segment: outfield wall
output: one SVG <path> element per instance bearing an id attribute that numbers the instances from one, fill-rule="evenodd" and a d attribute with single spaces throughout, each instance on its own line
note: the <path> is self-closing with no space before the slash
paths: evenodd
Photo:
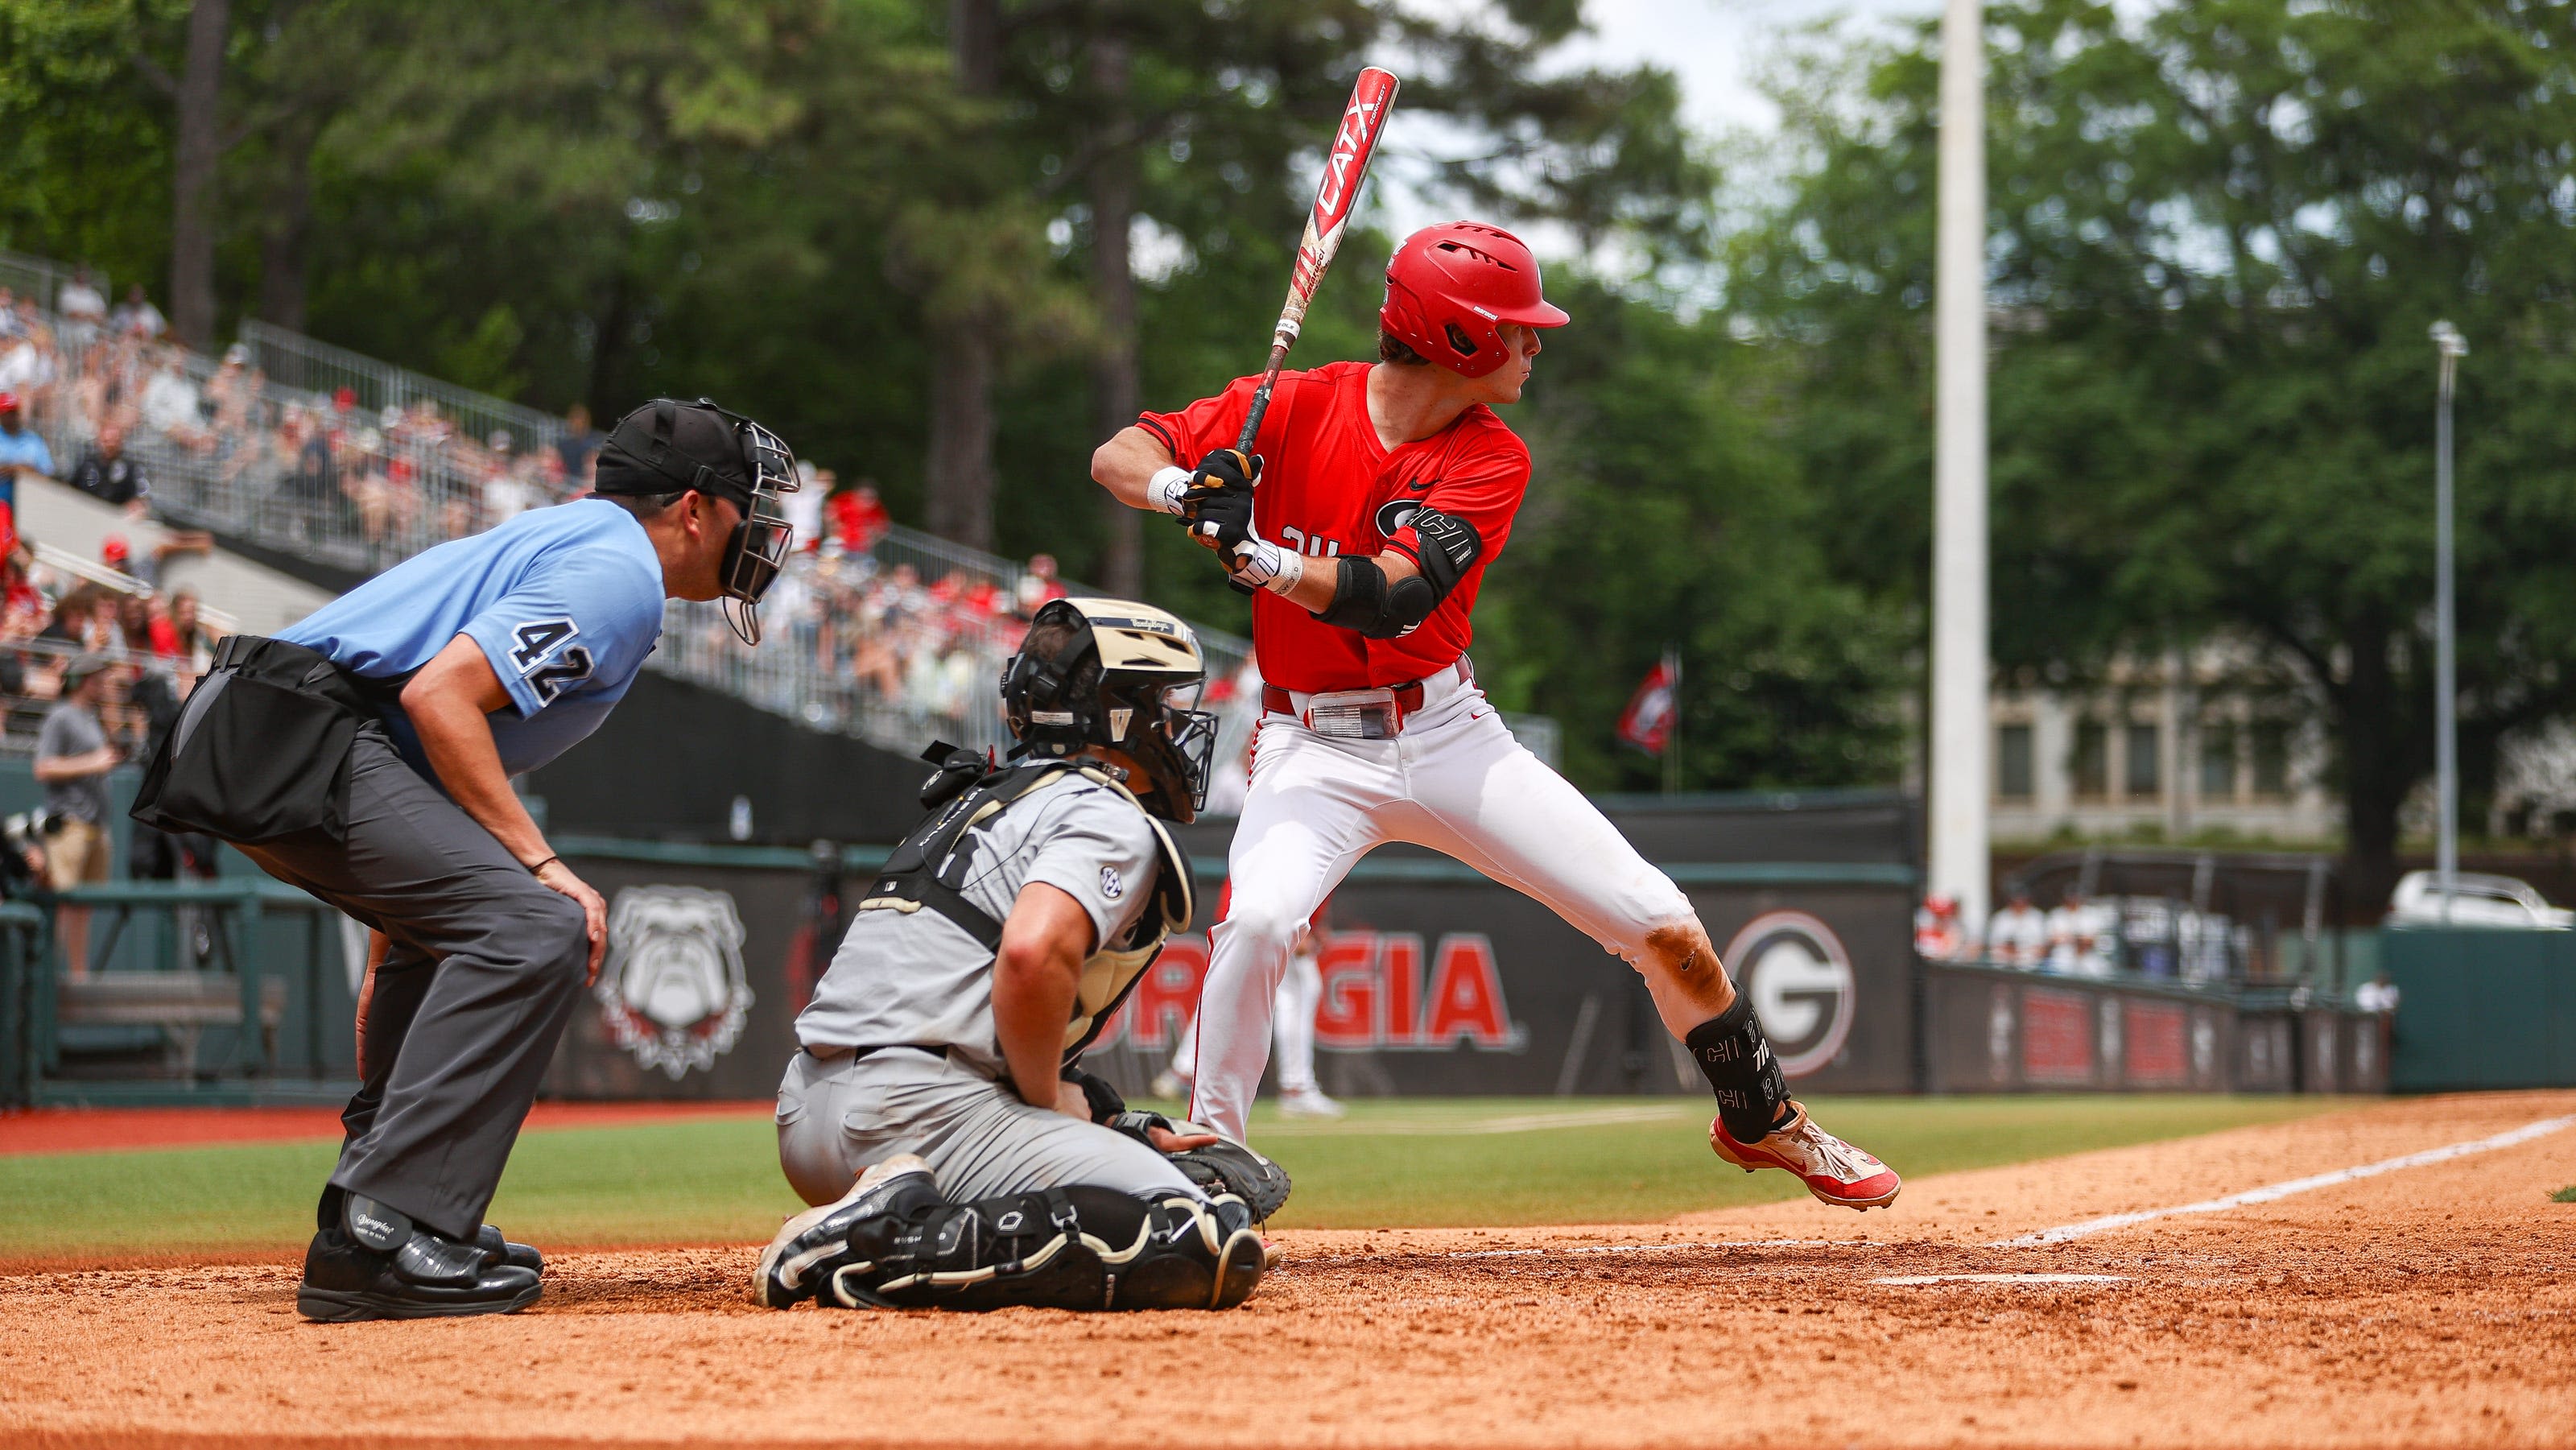
<path id="1" fill-rule="evenodd" d="M 2392 1058 L 2392 1081 L 2402 1091 L 2419 1091 L 2576 1086 L 2576 932 L 2414 928 L 2381 932 L 2381 962 L 2402 996 Z"/>
<path id="2" fill-rule="evenodd" d="M 1769 844 L 1860 858 L 1882 850 L 1902 820 L 1863 800 L 1803 809 L 1742 800 L 1626 814 L 1622 824 L 1664 851 L 1696 846 L 1702 859 L 1656 858 L 1688 892 L 1802 1092 L 2383 1091 L 2388 1083 L 2385 1021 L 2276 998 L 1915 962 L 1910 947 L 1917 874 L 1906 860 L 1726 860 Z M 1333 902 L 1323 956 L 1318 1075 L 1340 1096 L 1705 1094 L 1697 1072 L 1663 1029 L 1637 974 L 1544 908 L 1457 863 L 1412 848 L 1388 847 L 1361 861 Z M 768 1097 L 793 1047 L 793 1021 L 842 933 L 842 886 L 862 886 L 883 850 L 673 844 L 558 834 L 554 844 L 611 902 L 611 951 L 598 985 L 578 1006 L 544 1088 L 561 1098 L 739 1099 Z M 264 921 L 222 924 L 260 973 L 288 984 L 283 1031 L 259 1074 L 245 1073 L 237 1032 L 211 1034 L 200 1084 L 133 1080 L 151 1050 L 67 1034 L 49 1040 L 36 1096 L 46 1101 L 344 1094 L 359 936 L 324 930 L 276 903 Z M 1169 1062 L 1208 969 L 1205 932 L 1176 937 L 1106 1032 L 1089 1061 L 1130 1093 L 1140 1093 Z M 1223 872 L 1224 826 L 1192 828 L 1203 923 L 1215 916 Z M 171 945 L 146 912 L 115 963 L 142 969 Z"/>
<path id="3" fill-rule="evenodd" d="M 2388 1018 L 2312 1005 L 2287 993 L 2236 993 L 2141 981 L 2068 978 L 1986 967 L 1935 963 L 1923 967 L 1924 1088 L 1935 1093 L 2107 1091 L 2155 1091 L 2379 1093 L 2389 1088 Z"/>
<path id="4" fill-rule="evenodd" d="M 1637 974 L 1541 906 L 1452 862 L 1403 853 L 1361 862 L 1333 903 L 1318 1024 L 1319 1071 L 1327 1091 L 1358 1096 L 1705 1093 L 1705 1084 L 1661 1028 Z M 565 858 L 611 900 L 613 955 L 553 1064 L 546 1090 L 558 1096 L 720 1098 L 767 1095 L 793 1048 L 793 1016 L 810 995 L 836 901 L 812 857 L 786 850 L 700 848 L 564 839 Z M 1706 862 L 1670 865 L 1762 1008 L 1784 1062 L 1815 1090 L 1900 1092 L 1912 1086 L 1911 868 L 1895 864 Z M 1093 1066 L 1139 1095 L 1170 1059 L 1208 966 L 1204 931 L 1174 939 L 1094 1049 Z M 1222 866 L 1201 861 L 1202 921 L 1212 914 Z M 850 853 L 844 868 L 873 864 L 868 854 Z"/>

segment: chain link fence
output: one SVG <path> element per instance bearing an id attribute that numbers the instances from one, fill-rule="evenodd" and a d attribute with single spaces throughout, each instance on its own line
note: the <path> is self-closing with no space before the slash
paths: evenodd
<path id="1" fill-rule="evenodd" d="M 396 415 L 428 411 L 461 434 L 490 448 L 507 443 L 503 451 L 520 454 L 557 447 L 568 433 L 561 418 L 432 378 L 257 320 L 246 320 L 239 329 L 239 344 L 249 350 L 249 362 L 277 385 L 335 399 L 345 390 L 356 410 L 390 425 Z"/>

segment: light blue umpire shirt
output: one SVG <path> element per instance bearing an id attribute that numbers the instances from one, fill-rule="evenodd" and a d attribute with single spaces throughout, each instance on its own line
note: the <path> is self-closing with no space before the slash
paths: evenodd
<path id="1" fill-rule="evenodd" d="M 595 730 L 626 691 L 659 639 L 665 599 L 660 563 L 643 525 L 613 501 L 590 498 L 526 512 L 484 533 L 436 546 L 362 585 L 276 636 L 321 653 L 365 678 L 407 677 L 461 634 L 474 639 L 509 695 L 511 706 L 488 717 L 504 770 L 512 776 L 544 765 Z M 400 705 L 386 702 L 385 721 L 405 759 L 426 778 L 437 780 Z"/>

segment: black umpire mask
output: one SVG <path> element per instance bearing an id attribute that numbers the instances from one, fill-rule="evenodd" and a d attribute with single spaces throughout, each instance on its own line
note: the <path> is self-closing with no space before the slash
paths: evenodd
<path id="1" fill-rule="evenodd" d="M 755 421 L 703 399 L 691 403 L 656 398 L 618 421 L 600 455 L 596 488 L 601 494 L 654 495 L 693 490 L 734 502 L 744 515 L 729 537 L 718 567 L 719 586 L 729 624 L 746 644 L 758 644 L 762 634 L 757 605 L 777 577 L 792 546 L 792 528 L 783 511 L 781 496 L 800 487 L 792 453 L 778 436 Z"/>

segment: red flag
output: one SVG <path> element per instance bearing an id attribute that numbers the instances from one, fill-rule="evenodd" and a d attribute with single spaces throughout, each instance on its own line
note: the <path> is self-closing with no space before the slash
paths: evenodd
<path id="1" fill-rule="evenodd" d="M 1675 722 L 1677 670 L 1669 657 L 1657 664 L 1642 681 L 1619 721 L 1616 732 L 1621 740 L 1654 755 L 1662 755 L 1669 744 Z"/>

